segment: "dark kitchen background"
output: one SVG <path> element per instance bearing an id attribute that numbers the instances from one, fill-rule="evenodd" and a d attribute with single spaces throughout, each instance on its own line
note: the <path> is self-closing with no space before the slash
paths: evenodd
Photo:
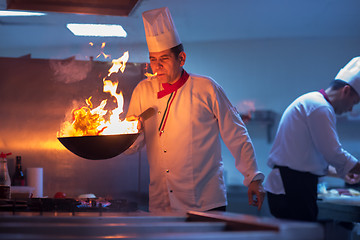
<path id="1" fill-rule="evenodd" d="M 267 158 L 281 113 L 298 96 L 306 92 L 326 88 L 337 73 L 351 58 L 360 55 L 360 2 L 356 0 L 342 0 L 299 1 L 277 0 L 272 1 L 232 0 L 219 1 L 213 0 L 182 1 L 141 0 L 137 1 L 103 1 L 105 6 L 107 2 L 110 9 L 98 7 L 72 10 L 83 14 L 70 13 L 65 6 L 50 7 L 25 5 L 24 9 L 48 13 L 44 16 L 26 17 L 0 17 L 0 151 L 13 153 L 9 157 L 10 173 L 13 171 L 15 155 L 22 155 L 24 172 L 30 167 L 42 167 L 44 171 L 44 196 L 52 197 L 58 191 L 65 192 L 70 198 L 85 193 L 93 193 L 97 196 L 108 196 L 131 199 L 146 205 L 148 177 L 147 161 L 145 151 L 131 155 L 122 154 L 111 159 L 94 161 L 81 158 L 66 150 L 58 141 L 56 137 L 62 122 L 74 105 L 84 104 L 86 98 L 92 96 L 95 102 L 107 97 L 102 91 L 102 80 L 111 66 L 111 60 L 102 57 L 96 58 L 101 51 L 111 55 L 112 59 L 119 58 L 126 50 L 131 55 L 125 72 L 111 76 L 119 81 L 119 88 L 124 94 L 126 110 L 133 88 L 144 77 L 148 55 L 141 15 L 143 11 L 165 6 L 169 8 L 187 54 L 185 69 L 189 72 L 211 76 L 222 86 L 231 101 L 243 116 L 252 113 L 247 125 L 255 147 L 260 170 L 267 174 L 270 170 L 266 165 Z M 66 27 L 66 23 L 98 23 L 121 24 L 129 35 L 125 38 L 75 37 Z M 340 139 L 346 149 L 360 159 L 360 111 L 358 105 L 352 114 L 339 117 L 338 128 Z M 226 181 L 229 187 L 229 194 L 241 191 L 243 176 L 234 168 L 234 159 L 224 145 L 223 151 Z M 325 180 L 341 186 L 342 181 L 329 178 Z M 0 1 L 0 8 L 6 6 L 6 1 Z M 232 204 L 230 195 L 230 209 L 238 210 Z M 106 42 L 105 49 L 100 47 L 102 42 Z M 112 4 L 126 4 L 121 7 Z M 118 7 L 119 13 L 113 12 Z"/>

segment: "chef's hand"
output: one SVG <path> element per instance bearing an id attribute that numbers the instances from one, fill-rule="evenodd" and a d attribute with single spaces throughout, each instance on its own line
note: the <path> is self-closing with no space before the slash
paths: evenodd
<path id="1" fill-rule="evenodd" d="M 344 179 L 346 183 L 353 184 L 359 183 L 360 181 L 360 174 L 350 173 L 348 173 L 345 177 L 345 179 Z"/>
<path id="2" fill-rule="evenodd" d="M 153 107 L 150 107 L 147 109 L 138 116 L 129 116 L 125 119 L 128 121 L 133 121 L 138 120 L 138 125 L 137 127 L 139 131 L 142 131 L 144 127 L 144 121 L 150 118 L 155 115 L 156 111 L 157 110 Z"/>
<path id="3" fill-rule="evenodd" d="M 138 121 L 137 129 L 140 131 L 144 130 L 143 129 L 143 121 L 142 117 L 136 116 L 130 116 L 126 117 L 126 120 L 129 121 Z"/>
<path id="4" fill-rule="evenodd" d="M 260 210 L 265 197 L 265 191 L 262 185 L 262 181 L 260 180 L 255 180 L 250 183 L 248 187 L 248 195 L 249 205 L 257 206 L 258 208 L 258 210 Z"/>

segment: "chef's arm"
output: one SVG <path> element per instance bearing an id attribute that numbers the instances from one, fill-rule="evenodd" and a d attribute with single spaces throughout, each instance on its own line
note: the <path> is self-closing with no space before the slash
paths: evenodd
<path id="1" fill-rule="evenodd" d="M 342 178 L 346 183 L 351 184 L 355 184 L 360 182 L 360 175 L 358 171 L 359 169 L 359 163 L 357 163 L 350 171 L 348 174 L 346 174 L 344 178 L 340 177 L 337 173 L 335 168 L 334 167 L 330 165 L 328 169 L 328 172 L 327 176 L 334 177 Z"/>
<path id="2" fill-rule="evenodd" d="M 360 164 L 358 161 L 355 165 L 345 177 L 345 181 L 350 184 L 356 184 L 360 182 Z"/>
<path id="3" fill-rule="evenodd" d="M 131 116 L 126 117 L 126 120 L 129 121 L 133 121 L 137 120 L 138 122 L 138 129 L 140 133 L 140 134 L 135 141 L 124 153 L 124 154 L 129 155 L 134 154 L 134 153 L 139 151 L 145 144 L 143 129 L 144 127 L 144 122 L 155 114 L 155 109 L 153 108 L 149 108 L 146 110 L 138 116 L 131 115 Z"/>
<path id="4" fill-rule="evenodd" d="M 345 150 L 340 143 L 339 140 L 336 129 L 336 118 L 331 110 L 327 107 L 321 107 L 310 113 L 307 123 L 309 127 L 313 142 L 316 148 L 323 156 L 326 161 L 332 166 L 336 169 L 337 175 L 344 179 L 357 162 L 357 159 Z"/>
<path id="5" fill-rule="evenodd" d="M 143 129 L 143 120 L 144 122 L 143 118 L 142 118 L 139 116 L 132 115 L 127 117 L 126 116 L 126 121 L 130 121 L 128 122 L 134 121 L 138 121 L 137 129 L 140 131 L 144 130 Z"/>
<path id="6" fill-rule="evenodd" d="M 255 176 L 253 178 L 251 182 L 254 181 L 260 181 L 262 183 L 264 181 L 265 177 L 263 173 L 259 172 L 257 172 Z"/>
<path id="7" fill-rule="evenodd" d="M 248 195 L 249 205 L 256 206 L 258 207 L 258 210 L 260 210 L 265 197 L 265 191 L 262 185 L 262 183 L 264 179 L 264 174 L 260 173 L 257 173 L 250 183 L 248 187 Z"/>
<path id="8" fill-rule="evenodd" d="M 141 131 L 143 130 L 144 125 L 144 121 L 148 119 L 154 115 L 155 115 L 156 109 L 151 107 L 147 109 L 138 116 L 130 115 L 132 116 L 127 116 L 126 119 L 128 121 L 133 121 L 137 120 L 138 122 L 138 130 Z"/>
<path id="9" fill-rule="evenodd" d="M 351 169 L 349 173 L 358 174 L 360 174 L 360 164 L 358 161 L 352 169 Z"/>
<path id="10" fill-rule="evenodd" d="M 339 177 L 337 173 L 335 168 L 333 166 L 329 165 L 328 170 L 327 176 L 334 177 Z"/>
<path id="11" fill-rule="evenodd" d="M 222 138 L 227 147 L 235 158 L 235 167 L 243 174 L 244 178 L 243 184 L 248 187 L 248 194 L 249 204 L 255 206 L 260 210 L 265 196 L 265 192 L 262 183 L 264 176 L 258 169 L 255 154 L 254 148 L 245 125 L 241 119 L 239 114 L 236 109 L 231 103 L 220 86 L 214 84 L 214 93 L 216 96 L 212 104 L 213 114 L 217 117 L 220 133 Z"/>

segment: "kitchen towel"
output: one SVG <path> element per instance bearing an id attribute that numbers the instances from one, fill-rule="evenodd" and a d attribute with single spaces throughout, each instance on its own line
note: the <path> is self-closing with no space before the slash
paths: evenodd
<path id="1" fill-rule="evenodd" d="M 27 185 L 31 187 L 34 187 L 33 196 L 34 197 L 43 197 L 43 168 L 27 168 Z"/>

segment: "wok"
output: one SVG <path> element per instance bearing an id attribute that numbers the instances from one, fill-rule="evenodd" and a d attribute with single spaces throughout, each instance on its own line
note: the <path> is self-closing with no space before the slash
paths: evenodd
<path id="1" fill-rule="evenodd" d="M 68 150 L 77 155 L 83 158 L 93 160 L 102 160 L 112 158 L 120 154 L 130 147 L 138 137 L 140 133 L 133 133 L 129 134 L 102 135 L 83 136 L 65 137 L 58 137 L 58 139 Z M 144 122 L 146 120 L 155 114 L 154 108 L 149 108 L 142 113 L 140 116 Z"/>
<path id="2" fill-rule="evenodd" d="M 135 133 L 133 134 L 127 134 L 105 135 L 89 136 L 67 137 L 59 137 L 58 139 L 68 150 L 77 155 L 86 159 L 95 160 L 99 160 L 108 159 L 116 156 L 120 154 L 130 147 L 136 139 L 140 133 Z"/>

